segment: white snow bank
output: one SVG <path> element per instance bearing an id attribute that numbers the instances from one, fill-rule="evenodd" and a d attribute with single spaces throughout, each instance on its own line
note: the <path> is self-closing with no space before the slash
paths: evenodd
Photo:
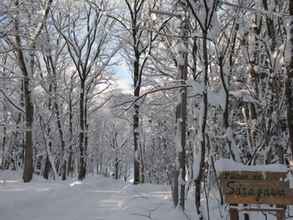
<path id="1" fill-rule="evenodd" d="M 288 172 L 288 167 L 285 165 L 279 164 L 259 165 L 254 165 L 250 166 L 242 164 L 243 163 L 238 163 L 232 160 L 226 159 L 220 159 L 222 160 L 217 160 L 215 163 L 216 170 L 219 172 L 230 171 L 238 171 L 263 172 Z"/>

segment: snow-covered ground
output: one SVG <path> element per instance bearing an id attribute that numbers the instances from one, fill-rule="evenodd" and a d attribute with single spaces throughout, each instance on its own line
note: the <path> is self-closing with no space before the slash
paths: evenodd
<path id="1" fill-rule="evenodd" d="M 103 220 L 196 220 L 195 213 L 194 203 L 190 197 L 187 202 L 187 209 L 185 213 L 173 208 L 169 186 L 165 186 L 145 184 L 136 186 L 108 178 L 93 176 L 88 176 L 85 181 L 79 182 L 74 180 L 60 181 L 46 181 L 41 178 L 35 177 L 31 183 L 22 183 L 20 175 L 14 172 L 0 171 L 0 220 Z M 220 207 L 218 199 L 210 194 L 209 209 L 209 220 L 228 220 L 227 209 Z M 256 220 L 272 220 L 276 217 L 267 213 L 250 213 L 251 219 Z M 206 206 L 203 210 L 206 219 L 208 220 Z M 243 215 L 240 215 L 240 220 L 244 220 Z M 206 204 L 205 200 L 202 205 Z M 193 195 L 192 191 L 189 195 Z"/>
<path id="2" fill-rule="evenodd" d="M 156 219 L 160 220 L 165 219 L 171 219 L 177 215 L 173 210 L 168 186 L 149 185 L 135 186 L 131 184 L 126 184 L 121 181 L 116 181 L 110 178 L 96 177 L 88 177 L 85 181 L 81 182 L 70 180 L 64 182 L 60 181 L 45 181 L 41 179 L 35 179 L 30 183 L 22 183 L 21 178 L 14 174 L 6 172 L 0 171 L 0 220 L 102 220 L 135 220 Z"/>

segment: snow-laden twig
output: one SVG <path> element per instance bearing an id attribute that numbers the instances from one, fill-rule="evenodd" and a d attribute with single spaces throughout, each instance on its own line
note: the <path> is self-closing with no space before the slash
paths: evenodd
<path id="1" fill-rule="evenodd" d="M 257 8 L 259 9 L 249 7 L 242 5 L 240 5 L 229 2 L 223 0 L 219 0 L 219 3 L 221 3 L 228 6 L 235 8 L 239 8 L 244 9 L 248 11 L 250 11 L 264 15 L 272 17 L 270 16 L 274 15 L 273 16 L 284 18 L 282 17 L 290 17 L 290 15 L 288 14 L 283 13 L 279 12 L 275 12 L 261 9 Z"/>
<path id="2" fill-rule="evenodd" d="M 178 89 L 184 87 L 192 87 L 188 85 L 179 85 L 177 86 L 173 86 L 165 87 L 155 88 L 151 90 L 146 92 L 133 100 L 126 101 L 122 103 L 120 103 L 117 105 L 113 106 L 114 108 L 117 107 L 125 105 L 131 103 L 130 106 L 126 107 L 125 111 L 126 110 L 129 110 L 136 102 L 145 97 L 148 95 L 159 92 L 164 91 L 172 90 L 174 89 Z"/>
<path id="3" fill-rule="evenodd" d="M 24 110 L 20 107 L 14 103 L 15 102 L 11 100 L 5 92 L 1 89 L 0 88 L 0 92 L 5 98 L 14 108 L 23 113 L 24 113 Z"/>

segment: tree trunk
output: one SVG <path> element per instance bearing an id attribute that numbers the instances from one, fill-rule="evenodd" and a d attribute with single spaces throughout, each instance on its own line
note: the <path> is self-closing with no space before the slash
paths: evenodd
<path id="1" fill-rule="evenodd" d="M 2 103 L 3 103 L 3 113 L 2 111 L 3 117 L 3 123 L 4 121 L 2 137 L 1 152 L 1 158 L 0 169 L 4 169 L 5 157 L 6 146 L 7 140 L 7 131 L 8 119 L 7 104 L 8 104 L 6 100 L 4 99 Z M 1 85 L 4 90 L 8 89 L 6 87 L 7 83 L 6 80 L 3 80 L 1 84 Z M 6 71 L 4 67 L 2 71 L 3 77 L 3 78 L 7 77 Z M 7 60 L 6 56 L 3 60 L 4 62 L 5 65 Z"/>
<path id="2" fill-rule="evenodd" d="M 140 183 L 144 183 L 145 181 L 145 173 L 144 160 L 145 150 L 145 146 L 144 144 L 140 144 Z"/>
<path id="3" fill-rule="evenodd" d="M 84 151 L 86 156 L 85 159 L 85 164 L 87 164 L 88 156 L 89 158 L 88 153 L 88 126 L 89 128 L 88 121 L 88 103 L 87 94 L 85 98 L 84 111 L 84 130 L 85 128 L 84 137 Z M 85 168 L 86 170 L 86 165 Z"/>
<path id="4" fill-rule="evenodd" d="M 48 153 L 46 153 L 45 162 L 45 164 L 43 172 L 43 176 L 45 179 L 49 179 L 49 175 L 51 168 L 51 166 L 49 158 Z"/>
<path id="5" fill-rule="evenodd" d="M 32 131 L 34 111 L 32 100 L 31 88 L 30 83 L 31 85 L 31 80 L 32 72 L 29 73 L 24 53 L 22 49 L 22 43 L 20 35 L 19 20 L 19 11 L 17 11 L 17 15 L 15 21 L 15 29 L 16 35 L 15 35 L 17 59 L 18 65 L 22 73 L 23 77 L 24 100 L 25 129 L 24 148 L 24 165 L 23 178 L 24 182 L 30 182 L 32 178 L 33 174 L 33 146 Z M 19 6 L 19 1 L 18 0 L 14 2 L 17 9 Z"/>
<path id="6" fill-rule="evenodd" d="M 181 82 L 182 88 L 180 88 L 178 98 L 179 98 L 178 103 L 176 107 L 176 133 L 175 137 L 176 149 L 176 169 L 174 178 L 174 188 L 175 192 L 173 194 L 178 198 L 173 198 L 175 206 L 179 206 L 183 211 L 185 208 L 185 203 L 186 167 L 185 169 L 186 163 L 186 138 L 187 116 L 187 92 L 186 83 L 188 71 L 188 25 L 187 16 L 182 17 L 181 30 L 183 34 L 183 38 L 181 40 L 182 46 L 183 46 L 179 52 L 180 57 L 178 61 L 178 78 Z"/>
<path id="7" fill-rule="evenodd" d="M 64 134 L 62 126 L 60 113 L 60 109 L 58 101 L 58 93 L 57 89 L 58 89 L 57 77 L 57 73 L 56 66 L 54 62 L 50 50 L 50 54 L 47 57 L 49 63 L 48 67 L 52 74 L 51 86 L 50 90 L 51 92 L 53 87 L 54 102 L 54 106 L 53 104 L 54 109 L 54 113 L 56 116 L 56 123 L 57 125 L 60 142 L 61 148 L 61 152 L 60 153 L 58 166 L 59 170 L 59 174 L 61 174 L 62 180 L 66 180 L 66 170 L 65 151 L 65 147 Z"/>
<path id="8" fill-rule="evenodd" d="M 85 178 L 86 174 L 86 164 L 85 160 L 86 154 L 84 147 L 84 143 L 85 133 L 84 135 L 85 130 L 84 113 L 85 113 L 84 109 L 85 93 L 85 81 L 83 80 L 81 80 L 80 89 L 80 107 L 79 124 L 80 128 L 79 137 L 79 146 L 80 154 L 79 165 L 78 178 L 79 180 L 83 180 Z"/>
<path id="9" fill-rule="evenodd" d="M 64 138 L 63 131 L 61 123 L 61 120 L 59 106 L 56 99 L 57 99 L 56 94 L 56 87 L 55 90 L 55 97 L 54 108 L 57 119 L 57 124 L 58 130 L 61 146 L 61 151 L 59 159 L 60 161 L 60 169 L 59 173 L 61 174 L 62 180 L 66 180 L 66 162 L 64 157 L 65 149 L 65 143 Z"/>
<path id="10" fill-rule="evenodd" d="M 69 148 L 68 164 L 67 169 L 67 175 L 72 175 L 73 171 L 73 142 L 73 117 L 72 100 L 72 95 L 71 97 L 72 91 L 72 81 L 71 83 L 70 95 L 69 100 L 69 137 L 70 135 L 69 140 L 70 141 Z"/>
<path id="11" fill-rule="evenodd" d="M 119 160 L 117 156 L 115 159 L 115 163 L 114 161 L 115 165 L 114 163 L 115 170 L 115 174 L 113 175 L 115 175 L 115 179 L 118 180 L 119 178 Z"/>
<path id="12" fill-rule="evenodd" d="M 49 156 L 49 155 L 48 151 L 51 151 L 52 149 L 51 131 L 51 129 L 50 124 L 46 125 L 48 126 L 47 131 L 47 136 L 49 137 L 48 144 L 48 149 L 46 147 L 46 156 L 45 167 L 43 172 L 43 176 L 46 180 L 47 179 L 49 178 L 49 174 L 51 167 Z M 48 108 L 50 112 L 51 110 L 52 105 L 51 100 L 51 96 L 49 97 L 49 101 Z M 51 91 L 51 84 L 49 87 L 49 93 L 52 94 L 50 93 Z"/>
<path id="13" fill-rule="evenodd" d="M 202 115 L 202 120 L 201 118 L 202 124 L 200 125 L 201 131 L 201 139 L 200 160 L 198 169 L 198 175 L 195 179 L 195 204 L 198 215 L 200 215 L 202 220 L 201 209 L 201 182 L 203 178 L 204 172 L 204 168 L 206 140 L 206 134 L 205 134 L 207 118 L 208 104 L 208 90 L 207 92 L 208 86 L 208 58 L 207 37 L 207 31 L 203 31 L 203 51 L 204 73 L 204 88 L 203 95 L 202 100 L 203 98 L 203 103 L 201 111 L 203 112 Z"/>
<path id="14" fill-rule="evenodd" d="M 26 116 L 25 120 L 26 124 L 25 129 L 26 127 L 25 136 L 25 144 L 24 149 L 25 147 L 24 164 L 24 169 L 23 178 L 24 182 L 30 182 L 32 178 L 33 174 L 33 141 L 32 136 L 33 116 L 33 106 L 31 98 L 31 92 L 29 86 L 30 81 L 27 76 L 24 77 L 28 78 L 24 80 L 25 96 L 25 116 Z"/>
<path id="15" fill-rule="evenodd" d="M 24 131 L 21 130 L 21 124 L 23 124 L 24 120 L 24 114 L 20 112 L 21 113 L 18 113 L 16 124 L 16 131 L 12 133 L 14 133 L 13 137 L 15 141 L 14 140 L 14 145 L 16 145 L 20 146 L 20 161 L 19 163 L 22 168 L 24 167 L 24 151 L 25 153 L 24 145 L 25 147 L 24 140 Z M 21 88 L 20 103 L 21 108 L 24 109 L 24 93 L 23 80 L 21 80 L 20 85 Z"/>
<path id="16" fill-rule="evenodd" d="M 33 146 L 32 131 L 33 121 L 34 109 L 32 101 L 30 83 L 31 85 L 31 81 L 29 73 L 28 73 L 25 61 L 24 55 L 21 49 L 22 48 L 17 48 L 19 65 L 22 71 L 24 79 L 23 81 L 24 83 L 24 87 L 25 115 L 25 139 L 24 148 L 25 152 L 24 157 L 24 165 L 23 178 L 24 182 L 30 182 L 32 178 L 33 174 Z M 18 46 L 20 47 L 21 45 L 19 36 L 17 35 Z"/>
<path id="17" fill-rule="evenodd" d="M 0 169 L 4 169 L 5 153 L 6 139 L 7 131 L 6 133 L 7 129 L 5 124 L 3 127 L 3 132 L 2 143 L 2 147 L 1 154 L 2 152 L 1 159 Z"/>
<path id="18" fill-rule="evenodd" d="M 136 102 L 134 105 L 133 124 L 133 128 L 134 148 L 134 184 L 139 184 L 140 182 L 140 164 L 139 159 L 140 155 L 139 152 L 139 148 L 140 140 L 139 142 L 140 137 L 139 126 L 139 111 L 140 107 Z M 139 54 L 137 50 L 136 52 L 136 59 L 134 63 L 134 98 L 138 98 L 140 94 L 140 85 L 139 81 L 140 75 L 139 77 L 140 72 L 139 67 Z"/>
<path id="19" fill-rule="evenodd" d="M 289 53 L 287 69 L 286 88 L 287 108 L 287 119 L 289 134 L 289 147 L 291 151 L 291 156 L 293 160 L 293 20 L 290 16 L 289 24 L 289 27 L 287 35 L 288 43 L 287 42 L 287 47 L 289 47 Z M 292 15 L 293 17 L 293 0 L 289 0 L 289 13 L 291 17 Z"/>

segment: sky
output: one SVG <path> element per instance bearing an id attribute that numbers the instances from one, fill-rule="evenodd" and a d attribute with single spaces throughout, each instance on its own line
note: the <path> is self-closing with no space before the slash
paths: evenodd
<path id="1" fill-rule="evenodd" d="M 128 67 L 126 63 L 122 61 L 118 64 L 112 67 L 112 71 L 114 72 L 116 80 L 117 85 L 116 86 L 115 84 L 116 88 L 120 89 L 124 92 L 127 93 L 131 93 L 132 89 L 132 80 L 130 72 Z"/>

